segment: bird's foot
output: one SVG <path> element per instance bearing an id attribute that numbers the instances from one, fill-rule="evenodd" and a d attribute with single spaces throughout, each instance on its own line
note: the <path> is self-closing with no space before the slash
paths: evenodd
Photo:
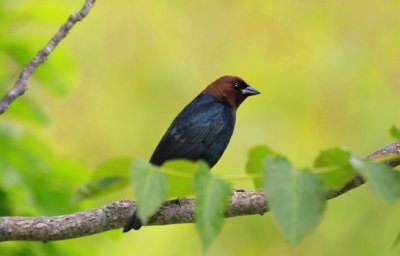
<path id="1" fill-rule="evenodd" d="M 174 199 L 170 201 L 172 204 L 177 204 L 175 205 L 181 206 L 181 198 L 176 198 L 178 199 Z"/>

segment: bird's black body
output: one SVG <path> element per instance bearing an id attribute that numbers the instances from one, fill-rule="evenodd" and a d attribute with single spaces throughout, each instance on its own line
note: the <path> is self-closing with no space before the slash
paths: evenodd
<path id="1" fill-rule="evenodd" d="M 221 103 L 213 96 L 205 93 L 200 93 L 189 105 L 184 108 L 180 114 L 176 117 L 156 148 L 150 160 L 151 164 L 159 165 L 163 164 L 166 160 L 177 159 L 182 158 L 195 161 L 200 159 L 206 161 L 210 167 L 214 166 L 222 155 L 230 140 L 234 127 L 236 114 L 231 108 Z"/>
<path id="2" fill-rule="evenodd" d="M 239 77 L 231 76 L 225 76 L 218 79 L 212 83 L 181 111 L 172 123 L 159 143 L 151 157 L 150 162 L 155 165 L 161 165 L 168 160 L 175 159 L 202 160 L 208 163 L 210 167 L 214 166 L 220 158 L 228 145 L 234 129 L 236 116 L 236 111 L 240 104 L 249 96 L 259 94 L 257 90 L 250 86 Z M 126 232 L 132 229 L 139 229 L 142 225 L 140 220 L 135 213 L 129 220 L 122 231 Z"/>

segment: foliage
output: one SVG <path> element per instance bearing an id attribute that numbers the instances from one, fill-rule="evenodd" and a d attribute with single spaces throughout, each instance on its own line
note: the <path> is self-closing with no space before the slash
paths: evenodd
<path id="1" fill-rule="evenodd" d="M 272 215 L 283 235 L 289 242 L 295 245 L 299 244 L 303 237 L 315 229 L 321 219 L 324 212 L 326 201 L 326 192 L 332 189 L 339 190 L 347 184 L 355 175 L 356 171 L 366 179 L 371 188 L 377 196 L 390 203 L 396 202 L 400 196 L 400 173 L 384 164 L 366 161 L 356 157 L 346 150 L 335 148 L 322 151 L 314 161 L 315 174 L 309 170 L 295 170 L 286 159 L 264 145 L 251 148 L 246 169 L 250 179 L 254 181 L 255 187 L 259 187 L 260 178 L 266 193 L 266 197 Z M 138 208 L 138 214 L 145 224 L 166 199 L 172 196 L 179 197 L 194 193 L 186 188 L 193 185 L 197 203 L 196 210 L 197 227 L 204 250 L 208 249 L 222 229 L 225 212 L 229 198 L 231 187 L 229 182 L 214 176 L 203 162 L 193 163 L 186 160 L 173 160 L 160 167 L 154 166 L 142 160 L 133 160 L 131 167 L 131 179 L 136 197 Z M 94 172 L 93 177 L 100 177 L 83 186 L 88 187 L 95 182 L 98 187 L 85 194 L 86 198 L 106 194 L 127 185 L 126 181 L 129 168 L 129 158 L 117 158 L 105 162 Z M 110 182 L 98 182 L 112 180 L 119 173 L 117 184 Z M 171 188 L 175 193 L 167 193 Z"/>
<path id="2" fill-rule="evenodd" d="M 350 162 L 351 153 L 343 149 L 338 148 L 334 148 L 328 150 L 322 151 L 316 159 L 314 163 L 314 167 L 320 171 L 319 174 L 324 184 L 325 188 L 329 189 L 338 190 L 346 184 L 354 177 L 356 173 Z"/>
<path id="3" fill-rule="evenodd" d="M 248 160 L 246 166 L 246 172 L 252 179 L 255 187 L 258 188 L 262 188 L 263 186 L 264 161 L 267 157 L 271 157 L 276 155 L 276 153 L 274 152 L 269 148 L 265 146 L 261 145 L 252 148 L 249 152 Z"/>
<path id="4" fill-rule="evenodd" d="M 400 172 L 396 171 L 382 163 L 366 163 L 356 157 L 352 157 L 351 162 L 354 168 L 366 179 L 367 183 L 370 187 L 374 194 L 387 202 L 392 204 L 396 202 L 400 199 Z"/>
<path id="5" fill-rule="evenodd" d="M 82 180 L 86 178 L 89 169 L 76 159 L 59 155 L 39 130 L 50 124 L 50 120 L 42 104 L 33 96 L 28 94 L 14 102 L 9 110 L 0 120 L 0 216 L 39 216 L 63 214 L 82 210 L 81 206 L 71 203 L 71 195 Z M 22 68 L 36 52 L 39 46 L 36 42 L 50 39 L 48 33 L 23 33 L 23 30 L 16 30 L 15 25 L 23 21 L 28 17 L 14 15 L 20 6 L 11 2 L 0 1 L 0 91 L 1 97 L 13 84 Z M 46 70 L 40 70 L 35 77 L 37 80 L 35 84 L 57 96 L 63 95 L 69 91 L 74 74 L 70 58 L 61 50 L 60 54 L 48 61 Z M 0 246 L 0 255 L 63 255 L 63 250 L 58 244 L 42 244 L 30 245 L 26 243 L 22 243 L 18 246 L 8 243 Z M 40 17 L 46 17 L 46 12 L 38 13 L 35 24 L 40 26 Z M 59 8 L 53 15 L 61 15 L 65 13 Z M 53 22 L 55 29 L 59 23 L 51 19 L 46 22 Z M 70 170 L 74 170 L 73 175 Z"/>
<path id="6" fill-rule="evenodd" d="M 134 190 L 136 197 L 138 210 L 137 211 L 139 218 L 142 220 L 143 224 L 147 224 L 148 220 L 157 210 L 161 205 L 165 199 L 167 194 L 167 180 L 164 174 L 156 167 L 143 161 L 134 161 L 132 165 L 131 174 L 131 179 Z"/>
<path id="7" fill-rule="evenodd" d="M 112 192 L 123 188 L 128 186 L 129 182 L 128 175 L 130 166 L 132 161 L 130 157 L 117 157 L 106 161 L 99 165 L 94 171 L 89 181 L 79 187 L 72 198 L 73 202 L 77 203 L 85 199 L 108 194 Z"/>
<path id="8" fill-rule="evenodd" d="M 206 252 L 219 233 L 221 232 L 224 221 L 224 214 L 229 202 L 231 191 L 231 187 L 230 183 L 214 176 L 210 171 L 207 165 L 203 163 L 199 163 L 199 169 L 194 178 L 195 183 L 196 201 L 195 217 L 197 221 L 196 226 L 204 249 Z"/>
<path id="9" fill-rule="evenodd" d="M 255 144 L 268 144 L 284 152 L 291 159 L 290 172 L 282 173 L 297 185 L 322 180 L 324 190 L 340 189 L 357 174 L 365 177 L 373 194 L 391 204 L 398 200 L 398 172 L 378 163 L 367 162 L 340 148 L 323 150 L 314 161 L 309 161 L 318 149 L 346 144 L 356 152 L 367 152 L 386 142 L 381 133 L 398 113 L 398 34 L 398 3 L 367 2 L 362 7 L 353 1 L 342 4 L 331 2 L 314 2 L 299 10 L 299 3 L 271 2 L 258 3 L 220 2 L 209 3 L 177 2 L 170 5 L 145 2 L 129 3 L 122 1 L 112 5 L 97 5 L 95 11 L 101 14 L 89 18 L 90 29 L 85 30 L 82 24 L 76 38 L 70 35 L 33 77 L 31 89 L 14 103 L 0 121 L 0 215 L 30 215 L 61 214 L 83 209 L 110 200 L 107 196 L 131 198 L 123 188 L 129 185 L 131 163 L 141 155 L 150 153 L 159 136 L 176 113 L 204 84 L 227 71 L 241 75 L 263 91 L 261 99 L 244 105 L 238 115 L 238 126 L 226 153 L 211 173 L 215 179 L 246 189 L 264 188 L 264 173 L 270 176 L 278 155 L 263 145 L 249 151 L 246 168 L 247 178 L 234 179 L 224 178 L 242 173 L 247 148 Z M 304 221 L 304 226 L 291 225 L 276 204 L 271 209 L 273 217 L 284 237 L 295 243 L 308 236 L 294 251 L 276 235 L 269 222 L 270 218 L 249 217 L 226 221 L 230 225 L 221 230 L 221 222 L 214 223 L 212 218 L 197 225 L 206 244 L 217 241 L 209 250 L 212 255 L 231 254 L 239 255 L 263 253 L 267 255 L 285 254 L 326 255 L 352 254 L 357 255 L 382 255 L 398 224 L 396 211 L 365 193 L 352 193 L 335 201 L 316 232 L 310 234 L 319 222 L 318 213 L 322 202 L 301 196 L 309 191 L 283 186 L 284 191 L 292 191 L 288 200 L 301 200 L 313 210 L 312 220 L 303 219 L 302 212 L 288 207 L 291 216 Z M 21 69 L 69 14 L 68 5 L 46 0 L 38 3 L 24 1 L 0 1 L 0 93 L 9 88 Z M 200 244 L 193 238 L 194 226 L 179 225 L 145 230 L 139 234 L 121 236 L 119 231 L 97 236 L 56 243 L 8 243 L 0 245 L 0 255 L 84 255 L 83 249 L 92 244 L 88 253 L 102 255 L 130 253 L 176 255 L 193 253 Z M 177 161 L 158 168 L 167 180 L 168 187 L 165 199 L 195 195 L 197 164 Z M 48 92 L 56 97 L 67 94 L 74 84 L 79 84 L 74 96 L 62 101 L 49 100 Z M 77 81 L 70 59 L 74 59 L 84 75 Z M 97 167 L 90 178 L 88 168 L 80 160 Z M 399 129 L 393 126 L 390 134 L 399 140 Z M 78 206 L 68 202 L 74 190 Z M 310 165 L 310 171 L 300 171 L 295 166 Z M 284 200 L 286 195 L 277 193 L 272 201 Z M 214 22 L 227 15 L 230 22 Z M 377 234 L 374 243 L 362 243 Z M 74 11 L 82 2 L 72 1 Z M 74 158 L 61 156 L 58 151 L 74 156 Z M 394 248 L 395 254 L 399 247 L 396 241 Z M 147 246 L 150 239 L 156 246 Z M 223 200 L 212 203 L 225 205 Z M 112 155 L 130 155 L 120 158 Z"/>
<path id="10" fill-rule="evenodd" d="M 24 11 L 17 8 L 29 8 L 29 5 L 21 6 L 17 4 L 6 4 L 0 1 L 0 39 L 0 50 L 0 85 L 0 93 L 3 94 L 12 84 L 16 80 L 18 72 L 20 72 L 22 67 L 27 64 L 36 53 L 45 43 L 39 44 L 37 42 L 44 42 L 50 38 L 48 33 L 33 34 L 24 32 L 22 29 L 14 33 L 15 25 L 24 21 L 27 17 L 18 16 L 12 15 L 16 12 Z M 45 69 L 39 69 L 35 76 L 39 82 L 37 84 L 54 95 L 59 96 L 65 95 L 70 89 L 74 79 L 74 68 L 71 60 L 66 53 L 61 50 L 56 56 L 51 56 Z M 16 117 L 21 120 L 43 125 L 48 124 L 49 121 L 47 115 L 43 109 L 41 104 L 35 98 L 30 95 L 26 95 L 13 104 L 9 111 L 9 114 Z M 54 23 L 56 28 L 60 17 L 68 17 L 64 9 L 59 7 L 53 10 L 54 19 L 48 19 L 48 12 L 36 12 L 36 24 L 40 25 L 43 19 Z"/>
<path id="11" fill-rule="evenodd" d="M 325 206 L 325 191 L 321 180 L 317 175 L 307 171 L 298 172 L 292 168 L 287 160 L 282 157 L 275 157 L 277 158 L 265 160 L 265 192 L 272 214 L 279 228 L 287 240 L 293 244 L 298 244 L 303 237 L 314 229 L 320 220 Z"/>
<path id="12" fill-rule="evenodd" d="M 400 129 L 396 126 L 392 126 L 391 130 L 390 131 L 391 134 L 393 138 L 398 139 L 396 140 L 400 140 Z"/>

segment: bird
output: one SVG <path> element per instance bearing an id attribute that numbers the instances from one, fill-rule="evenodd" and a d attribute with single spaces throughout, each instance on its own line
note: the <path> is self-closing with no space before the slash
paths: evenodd
<path id="1" fill-rule="evenodd" d="M 210 84 L 181 111 L 175 118 L 155 149 L 150 159 L 150 163 L 154 165 L 159 166 L 168 160 L 177 159 L 185 159 L 193 161 L 202 160 L 206 162 L 211 169 L 218 162 L 228 145 L 234 129 L 236 118 L 236 111 L 241 104 L 247 97 L 260 94 L 258 90 L 248 84 L 241 78 L 237 76 L 222 76 Z M 132 229 L 137 230 L 141 228 L 142 224 L 135 212 L 124 226 L 123 232 L 127 232 Z"/>

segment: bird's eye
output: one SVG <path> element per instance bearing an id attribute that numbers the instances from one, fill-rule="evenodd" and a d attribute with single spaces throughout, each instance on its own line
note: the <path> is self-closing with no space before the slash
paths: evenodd
<path id="1" fill-rule="evenodd" d="M 240 82 L 235 82 L 234 84 L 234 88 L 237 89 L 241 90 L 246 88 L 246 85 Z"/>

